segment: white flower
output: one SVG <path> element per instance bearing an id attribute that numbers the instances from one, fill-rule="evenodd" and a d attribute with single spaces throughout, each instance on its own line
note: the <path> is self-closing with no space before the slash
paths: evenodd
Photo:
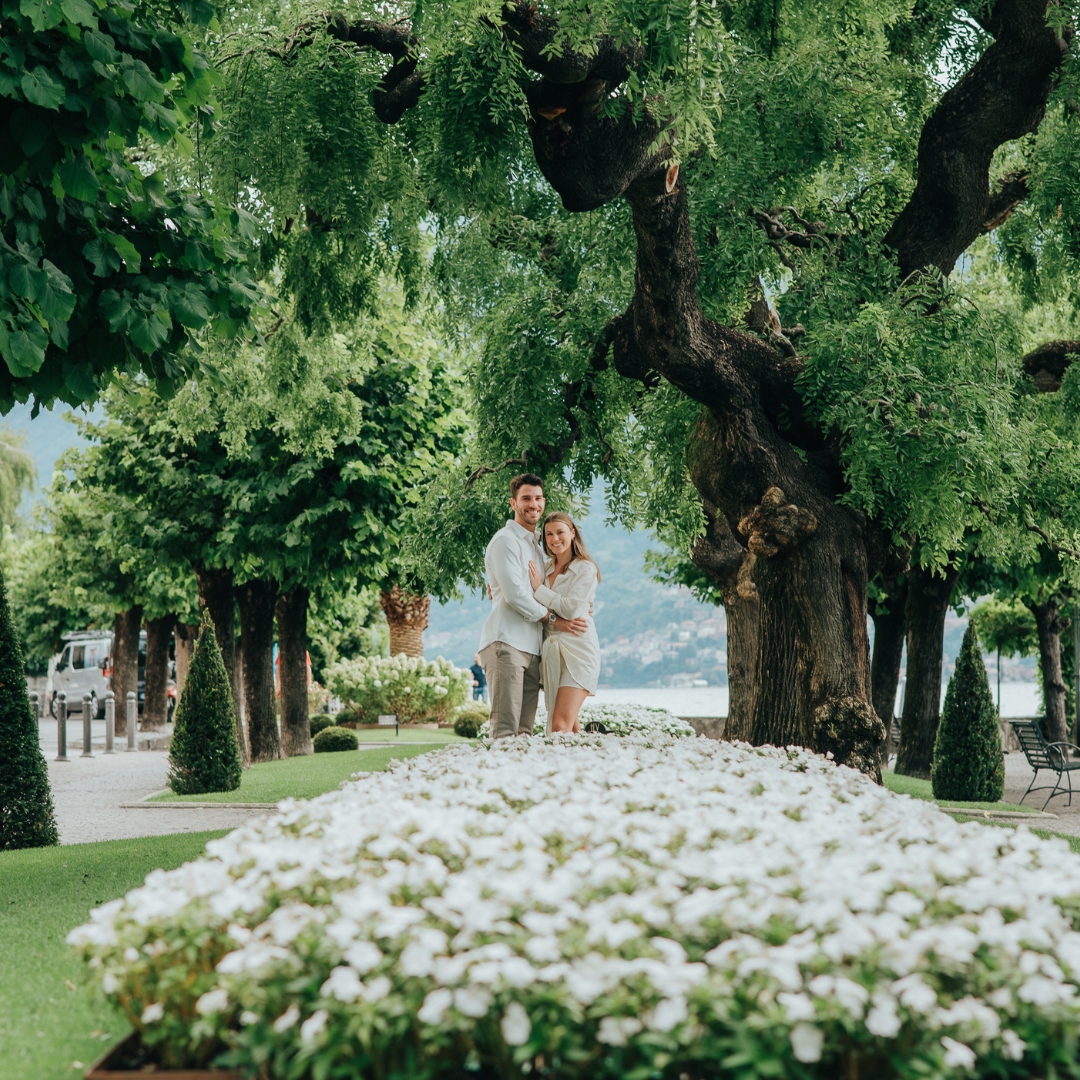
<path id="1" fill-rule="evenodd" d="M 946 1066 L 968 1070 L 973 1069 L 976 1063 L 976 1055 L 970 1047 L 946 1036 L 941 1038 L 941 1044 L 945 1049 L 944 1062 Z"/>
<path id="2" fill-rule="evenodd" d="M 668 1032 L 687 1019 L 688 1013 L 686 998 L 678 997 L 664 999 L 654 1008 L 649 1025 L 652 1029 L 662 1032 Z"/>
<path id="3" fill-rule="evenodd" d="M 798 1061 L 809 1064 L 819 1061 L 822 1055 L 824 1036 L 822 1030 L 807 1023 L 799 1023 L 792 1028 L 789 1038 L 795 1056 Z"/>
<path id="4" fill-rule="evenodd" d="M 1016 1061 L 1022 1060 L 1026 1049 L 1026 1044 L 1012 1029 L 1007 1029 L 1002 1032 L 1002 1039 L 1006 1056 L 1011 1060 Z"/>
<path id="5" fill-rule="evenodd" d="M 431 991 L 426 997 L 417 1014 L 419 1021 L 434 1026 L 440 1023 L 444 1015 L 453 1002 L 454 995 L 449 989 L 442 988 Z"/>
<path id="6" fill-rule="evenodd" d="M 164 1015 L 164 1005 L 158 1001 L 147 1005 L 143 1010 L 141 1016 L 141 1022 L 144 1024 L 151 1024 L 160 1020 Z"/>
<path id="7" fill-rule="evenodd" d="M 641 1021 L 633 1017 L 612 1017 L 608 1016 L 601 1019 L 597 1036 L 598 1041 L 605 1044 L 615 1046 L 622 1046 L 626 1044 L 629 1038 L 642 1029 Z"/>
<path id="8" fill-rule="evenodd" d="M 328 1017 L 328 1012 L 324 1009 L 319 1009 L 314 1013 L 301 1025 L 300 1032 L 301 1042 L 307 1045 L 312 1044 L 324 1030 Z"/>
<path id="9" fill-rule="evenodd" d="M 195 1006 L 197 1014 L 205 1016 L 222 1012 L 228 1007 L 228 994 L 225 989 L 218 987 L 201 995 Z"/>
<path id="10" fill-rule="evenodd" d="M 454 1006 L 463 1015 L 473 1018 L 479 1018 L 486 1014 L 491 1003 L 491 993 L 476 987 L 469 987 L 456 990 L 453 995 Z"/>
<path id="11" fill-rule="evenodd" d="M 354 968 L 346 966 L 339 966 L 333 970 L 320 989 L 320 994 L 325 997 L 333 997 L 340 1001 L 348 1003 L 355 1001 L 362 995 L 364 987 L 359 975 Z"/>
<path id="12" fill-rule="evenodd" d="M 256 1013 L 250 1010 L 243 1010 L 240 1015 L 240 1023 L 246 1026 L 250 1026 L 259 1022 L 260 1016 Z"/>
<path id="13" fill-rule="evenodd" d="M 521 1046 L 527 1042 L 531 1031 L 531 1023 L 528 1015 L 523 1006 L 516 1001 L 511 1003 L 507 1006 L 500 1024 L 501 1031 L 504 1041 L 510 1046 Z"/>
<path id="14" fill-rule="evenodd" d="M 297 1022 L 300 1016 L 300 1011 L 297 1005 L 291 1004 L 286 1011 L 277 1018 L 273 1025 L 273 1029 L 276 1033 L 280 1034 L 294 1026 Z"/>
<path id="15" fill-rule="evenodd" d="M 107 994 L 114 994 L 119 990 L 122 984 L 120 980 L 113 971 L 106 971 L 102 977 L 102 985 L 103 991 Z"/>
<path id="16" fill-rule="evenodd" d="M 885 999 L 875 1003 L 865 1019 L 866 1027 L 872 1034 L 881 1038 L 894 1038 L 900 1031 L 902 1023 L 896 1009 L 896 1002 L 891 999 Z"/>

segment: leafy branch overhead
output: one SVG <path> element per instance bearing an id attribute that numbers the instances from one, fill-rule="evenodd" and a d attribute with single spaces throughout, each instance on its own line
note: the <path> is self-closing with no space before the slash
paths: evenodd
<path id="1" fill-rule="evenodd" d="M 153 160 L 165 147 L 183 153 L 211 131 L 216 74 L 178 23 L 182 15 L 204 26 L 214 13 L 206 0 L 189 0 L 164 13 L 124 0 L 3 0 L 0 46 L 0 322 L 0 411 L 33 396 L 39 404 L 92 402 L 115 371 L 143 372 L 168 393 L 193 372 L 204 331 L 233 336 L 260 302 L 260 292 L 245 265 L 241 236 L 251 233 L 245 215 L 213 197 L 170 187 Z"/>

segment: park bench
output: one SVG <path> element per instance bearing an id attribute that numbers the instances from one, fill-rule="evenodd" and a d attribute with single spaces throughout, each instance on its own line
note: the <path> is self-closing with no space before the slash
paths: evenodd
<path id="1" fill-rule="evenodd" d="M 1069 761 L 1069 751 L 1080 754 L 1080 747 L 1065 742 L 1047 743 L 1037 720 L 1009 720 L 1028 763 L 1034 771 L 1031 782 L 1020 801 L 1021 805 L 1026 795 L 1034 791 L 1050 790 L 1043 808 L 1058 794 L 1068 794 L 1071 807 L 1071 772 L 1080 769 L 1080 760 Z M 1041 770 L 1055 773 L 1055 784 L 1051 785 L 1034 786 Z"/>

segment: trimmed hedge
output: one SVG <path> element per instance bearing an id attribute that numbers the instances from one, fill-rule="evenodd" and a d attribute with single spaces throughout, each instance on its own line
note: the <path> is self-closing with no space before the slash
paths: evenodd
<path id="1" fill-rule="evenodd" d="M 310 716 L 309 721 L 310 731 L 313 738 L 322 731 L 335 725 L 334 718 L 324 714 L 319 714 Z"/>
<path id="2" fill-rule="evenodd" d="M 359 740 L 353 731 L 335 726 L 331 726 L 318 733 L 313 740 L 314 753 L 358 750 Z"/>
<path id="3" fill-rule="evenodd" d="M 991 802 L 1001 800 L 1004 790 L 1004 760 L 997 715 L 993 702 L 975 627 L 970 621 L 954 671 L 949 681 L 934 748 L 931 776 L 934 797 L 940 799 Z"/>
<path id="4" fill-rule="evenodd" d="M 201 629 L 174 718 L 174 730 L 170 748 L 168 785 L 177 794 L 196 794 L 234 790 L 240 785 L 242 766 L 236 730 L 231 689 L 209 614 L 204 612 Z"/>
<path id="5" fill-rule="evenodd" d="M 21 644 L 12 624 L 4 579 L 0 573 L 0 850 L 50 846 L 59 844 L 46 762 L 40 748 L 38 724 L 29 702 Z"/>
<path id="6" fill-rule="evenodd" d="M 489 718 L 489 714 L 476 710 L 469 710 L 459 714 L 455 719 L 453 727 L 454 733 L 460 736 L 471 739 L 479 736 L 481 727 Z"/>

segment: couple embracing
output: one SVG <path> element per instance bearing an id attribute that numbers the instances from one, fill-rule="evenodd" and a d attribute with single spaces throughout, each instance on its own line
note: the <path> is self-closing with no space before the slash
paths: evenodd
<path id="1" fill-rule="evenodd" d="M 579 711 L 586 697 L 595 693 L 600 671 L 599 642 L 590 612 L 601 574 L 589 557 L 579 530 L 568 515 L 556 512 L 544 516 L 543 480 L 530 472 L 513 478 L 510 484 L 512 519 L 492 538 L 486 550 L 485 563 L 492 610 L 482 629 L 479 656 L 490 687 L 491 727 L 493 738 L 532 733 L 540 687 L 544 689 L 548 715 L 547 732 L 579 732 Z M 537 528 L 543 521 L 539 542 Z"/>

